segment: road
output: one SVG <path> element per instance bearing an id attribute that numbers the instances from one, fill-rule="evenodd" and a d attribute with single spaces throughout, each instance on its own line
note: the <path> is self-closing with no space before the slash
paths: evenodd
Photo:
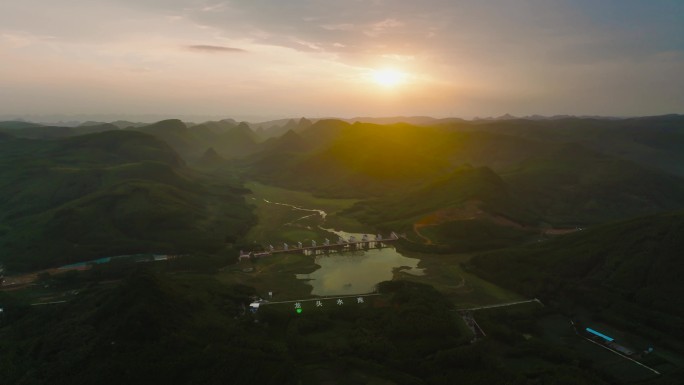
<path id="1" fill-rule="evenodd" d="M 472 308 L 462 309 L 455 309 L 458 311 L 473 311 L 487 309 L 502 307 L 512 306 L 520 304 L 536 302 L 540 304 L 542 306 L 544 306 L 542 302 L 536 298 L 533 299 L 521 301 L 511 302 L 499 304 L 489 305 Z"/>
<path id="2" fill-rule="evenodd" d="M 590 342 L 619 356 L 635 363 L 640 366 L 641 366 L 658 375 L 662 374 L 654 369 L 638 361 L 631 358 L 597 342 L 585 337 L 585 336 L 580 335 L 573 322 L 573 328 L 578 336 L 589 342 Z"/>
<path id="3" fill-rule="evenodd" d="M 289 303 L 320 301 L 325 300 L 336 299 L 353 298 L 364 297 L 379 296 L 382 294 L 375 293 L 370 294 L 348 295 L 339 296 L 319 297 L 293 300 L 281 301 L 276 301 L 260 302 L 260 306 Z"/>

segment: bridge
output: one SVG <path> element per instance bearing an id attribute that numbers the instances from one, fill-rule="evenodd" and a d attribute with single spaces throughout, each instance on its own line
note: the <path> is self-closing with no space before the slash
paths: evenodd
<path id="1" fill-rule="evenodd" d="M 336 252 L 348 250 L 359 250 L 369 248 L 381 248 L 386 246 L 386 244 L 393 242 L 399 239 L 399 235 L 392 231 L 389 237 L 384 237 L 380 234 L 375 235 L 372 240 L 366 233 L 359 239 L 352 235 L 347 240 L 339 236 L 336 243 L 332 243 L 327 237 L 321 244 L 312 239 L 310 246 L 306 246 L 301 242 L 291 245 L 284 243 L 279 247 L 275 247 L 271 244 L 262 251 L 252 251 L 248 252 L 240 251 L 239 260 L 253 258 L 257 258 L 282 253 L 292 253 L 301 252 L 307 255 L 314 255 L 320 252 Z"/>

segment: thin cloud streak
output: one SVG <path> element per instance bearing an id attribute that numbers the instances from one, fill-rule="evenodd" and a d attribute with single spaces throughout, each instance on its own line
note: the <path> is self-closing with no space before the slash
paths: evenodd
<path id="1" fill-rule="evenodd" d="M 244 53 L 249 51 L 243 50 L 245 49 L 224 46 L 210 45 L 190 45 L 185 47 L 194 51 L 212 53 Z"/>

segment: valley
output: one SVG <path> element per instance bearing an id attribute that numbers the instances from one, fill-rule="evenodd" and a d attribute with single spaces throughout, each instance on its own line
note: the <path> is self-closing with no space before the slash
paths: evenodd
<path id="1" fill-rule="evenodd" d="M 343 382 L 386 381 L 390 383 L 437 383 L 434 369 L 450 378 L 468 378 L 474 383 L 531 383 L 566 377 L 576 383 L 666 384 L 681 377 L 684 367 L 681 326 L 679 238 L 684 197 L 684 180 L 665 168 L 659 170 L 555 137 L 499 132 L 491 127 L 384 125 L 326 120 L 296 126 L 279 136 L 261 139 L 247 126 L 229 122 L 194 125 L 171 119 L 151 125 L 89 133 L 66 130 L 58 137 L 35 136 L 46 127 L 0 140 L 4 201 L 0 242 L 4 279 L 0 292 L 0 329 L 8 367 L 18 384 L 60 377 L 68 381 L 98 376 L 95 369 L 72 373 L 75 357 L 106 356 L 134 365 L 129 349 L 140 349 L 163 361 L 171 357 L 158 346 L 168 344 L 202 357 L 203 364 L 217 369 L 221 358 L 258 357 L 283 384 L 303 378 L 316 384 L 344 371 Z M 576 324 L 588 325 L 615 336 L 633 352 L 629 358 L 579 334 Z M 260 378 L 255 365 L 242 362 L 244 378 Z M 46 340 L 67 348 L 63 357 Z M 25 373 L 23 361 L 39 370 Z M 154 377 L 147 367 L 133 371 Z M 114 365 L 92 360 L 108 371 Z M 36 331 L 35 337 L 25 338 L 28 328 Z M 181 369 L 162 365 L 171 374 Z"/>
<path id="2" fill-rule="evenodd" d="M 516 307 L 529 301 L 525 297 L 503 288 L 472 273 L 468 267 L 474 254 L 435 254 L 400 251 L 401 255 L 415 259 L 422 272 L 417 274 L 395 269 L 390 279 L 411 281 L 431 285 L 452 302 L 455 309 L 487 309 L 492 307 L 494 312 L 499 305 L 511 304 Z M 343 298 L 350 293 L 338 285 L 337 290 L 317 292 L 317 285 L 309 280 L 326 279 L 326 274 L 316 275 L 318 271 L 324 272 L 330 266 L 324 261 L 338 257 L 346 262 L 342 268 L 337 261 L 337 282 L 351 281 L 351 277 L 369 273 L 362 263 L 351 262 L 376 257 L 367 251 L 349 251 L 339 255 L 315 256 L 310 265 L 302 264 L 302 258 L 292 259 L 277 255 L 262 257 L 252 262 L 255 277 L 241 282 L 261 288 L 262 297 L 276 302 L 284 300 L 288 303 L 280 306 L 292 308 L 294 300 L 301 301 L 313 295 Z M 574 316 L 558 314 L 555 310 L 535 315 L 536 320 L 532 321 L 541 332 L 540 338 L 554 345 L 573 347 L 603 366 L 607 373 L 628 382 L 653 379 L 654 369 L 648 367 L 644 370 L 624 359 L 612 357 L 601 352 L 602 347 L 590 343 L 573 336 L 570 322 Z M 293 218 L 311 220 L 306 227 L 320 231 L 324 229 L 321 212 L 310 208 L 318 199 L 304 193 L 279 190 L 281 198 L 293 193 L 298 206 L 288 202 L 268 203 L 261 210 L 260 223 L 274 223 L 274 216 L 280 216 L 279 211 L 288 208 Z M 661 346 L 657 354 L 647 361 L 666 373 L 678 370 L 681 355 Z M 273 281 L 269 276 L 274 270 L 266 270 L 274 264 L 278 266 L 277 274 L 290 274 L 290 282 L 281 287 L 268 284 Z M 573 311 L 582 313 L 594 325 L 598 325 L 604 330 L 614 330 L 609 326 L 595 321 L 588 308 L 577 307 Z M 328 201 L 326 207 L 342 210 L 354 203 L 341 200 L 338 205 Z M 276 227 L 269 232 L 276 237 L 285 237 L 292 234 L 288 229 L 279 234 Z M 301 287 L 294 296 L 288 296 L 283 289 L 295 286 Z M 630 334 L 626 338 L 621 331 L 623 337 L 643 345 L 647 341 Z M 316 219 L 307 216 L 293 215 L 297 212 L 303 213 L 307 210 L 314 210 Z M 294 224 L 288 219 L 284 219 L 280 228 L 284 229 Z M 257 186 L 251 191 L 274 191 L 265 186 Z M 313 286 L 313 292 L 306 292 L 301 285 L 303 279 L 307 286 Z M 499 326 L 485 323 L 486 330 L 498 330 Z M 386 280 L 382 274 L 376 274 L 376 281 Z M 252 197 L 256 199 L 267 199 L 255 192 Z M 572 232 L 576 229 L 570 229 L 559 233 Z M 338 230 L 327 235 L 340 234 Z M 314 232 L 308 235 L 323 236 Z M 326 213 L 325 218 L 336 213 Z M 534 308 L 532 314 L 539 313 Z M 274 296 L 267 296 L 268 291 Z M 244 262 L 238 265 L 247 266 Z"/>
<path id="3" fill-rule="evenodd" d="M 0 385 L 684 385 L 684 1 L 326 0 L 140 0 L 57 1 L 1 0 L 0 5 Z"/>

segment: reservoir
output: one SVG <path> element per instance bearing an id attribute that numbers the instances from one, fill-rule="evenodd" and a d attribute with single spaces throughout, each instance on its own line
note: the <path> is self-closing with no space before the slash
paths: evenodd
<path id="1" fill-rule="evenodd" d="M 422 275 L 423 271 L 417 267 L 419 259 L 404 257 L 392 247 L 373 249 L 362 251 L 354 251 L 317 255 L 315 261 L 320 268 L 309 274 L 298 274 L 296 278 L 305 280 L 313 287 L 312 294 L 320 296 L 369 293 L 374 291 L 375 285 L 380 282 L 392 279 L 395 271 L 409 274 Z"/>
<path id="2" fill-rule="evenodd" d="M 312 287 L 311 295 L 322 296 L 362 294 L 374 292 L 376 283 L 390 280 L 397 274 L 424 275 L 423 269 L 418 268 L 419 259 L 407 257 L 391 247 L 371 248 L 363 250 L 352 250 L 341 252 L 322 253 L 308 256 L 317 267 L 314 271 L 307 273 L 303 272 L 294 276 Z M 259 219 L 262 223 L 268 223 L 272 230 L 258 243 L 272 243 L 276 245 L 283 243 L 276 237 L 294 233 L 300 235 L 294 239 L 308 245 L 313 239 L 321 245 L 327 237 L 332 244 L 336 244 L 338 237 L 348 240 L 353 235 L 358 241 L 365 235 L 326 227 L 326 218 L 329 213 L 319 207 L 308 207 L 301 203 L 297 204 L 277 201 L 276 197 L 265 197 L 255 193 L 254 200 L 260 200 Z M 289 215 L 283 214 L 283 210 L 292 210 Z M 368 232 L 369 236 L 372 240 L 375 234 Z M 289 242 L 294 245 L 292 236 Z M 279 258 L 276 254 L 271 258 Z"/>

